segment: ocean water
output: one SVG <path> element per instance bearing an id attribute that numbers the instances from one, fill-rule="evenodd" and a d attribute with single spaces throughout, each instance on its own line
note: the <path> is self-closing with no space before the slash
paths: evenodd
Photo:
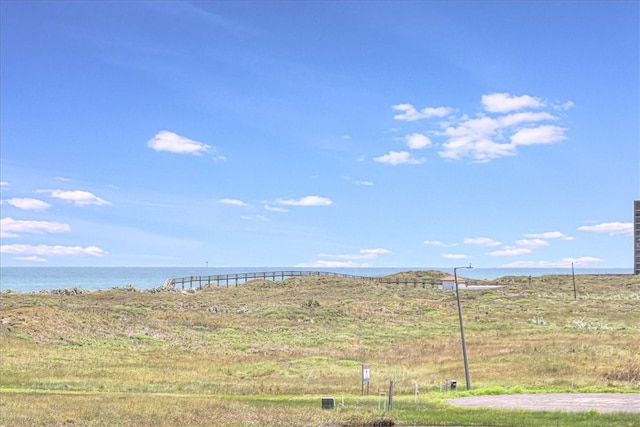
<path id="1" fill-rule="evenodd" d="M 257 272 L 282 271 L 319 271 L 371 277 L 384 276 L 404 271 L 437 270 L 453 274 L 453 268 L 413 268 L 409 267 L 387 268 L 337 268 L 331 269 L 284 267 L 240 267 L 232 268 L 210 267 L 0 267 L 0 290 L 10 290 L 26 292 L 74 287 L 96 290 L 132 285 L 138 288 L 147 289 L 163 285 L 167 279 L 173 278 Z M 495 279 L 506 276 L 531 276 L 536 277 L 552 274 L 571 274 L 571 268 L 538 269 L 534 268 L 527 269 L 503 268 L 490 269 L 486 267 L 470 269 L 458 270 L 458 276 L 474 279 Z M 601 269 L 585 268 L 575 270 L 575 274 L 633 274 L 632 268 L 619 268 Z"/>

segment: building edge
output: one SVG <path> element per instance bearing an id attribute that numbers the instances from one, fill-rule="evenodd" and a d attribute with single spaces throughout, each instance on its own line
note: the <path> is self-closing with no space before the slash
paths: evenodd
<path id="1" fill-rule="evenodd" d="M 634 274 L 640 274 L 640 200 L 635 200 L 634 203 L 634 257 L 633 261 L 634 269 Z"/>

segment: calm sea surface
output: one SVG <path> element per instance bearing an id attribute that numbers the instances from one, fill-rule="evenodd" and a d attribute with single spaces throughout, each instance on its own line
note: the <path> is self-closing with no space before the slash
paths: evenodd
<path id="1" fill-rule="evenodd" d="M 151 288 L 163 285 L 167 279 L 185 277 L 271 271 L 321 271 L 362 276 L 383 276 L 403 271 L 429 270 L 433 269 L 453 273 L 453 268 L 339 268 L 332 269 L 281 267 L 264 267 L 260 268 L 250 267 L 227 268 L 201 267 L 0 267 L 0 289 L 25 292 L 74 287 L 95 290 L 133 285 L 139 288 Z M 472 269 L 457 270 L 459 276 L 475 279 L 494 279 L 506 276 L 539 276 L 551 274 L 571 274 L 571 268 L 541 269 L 493 269 L 476 268 Z M 575 274 L 632 274 L 633 270 L 629 268 L 591 269 L 575 269 Z"/>

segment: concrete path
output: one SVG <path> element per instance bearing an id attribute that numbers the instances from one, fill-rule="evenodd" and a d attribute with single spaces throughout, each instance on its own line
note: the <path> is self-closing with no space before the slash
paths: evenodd
<path id="1" fill-rule="evenodd" d="M 481 407 L 511 409 L 520 409 L 536 411 L 568 411 L 575 412 L 593 410 L 600 412 L 629 412 L 640 413 L 640 394 L 592 393 L 545 393 L 543 394 L 528 394 L 494 395 L 449 399 L 445 401 L 456 406 L 469 407 Z"/>

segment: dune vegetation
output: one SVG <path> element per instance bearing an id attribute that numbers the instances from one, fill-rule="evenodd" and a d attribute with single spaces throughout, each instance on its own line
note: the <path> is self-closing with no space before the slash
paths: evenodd
<path id="1" fill-rule="evenodd" d="M 444 402 L 446 398 L 476 394 L 564 391 L 640 393 L 640 277 L 628 275 L 577 275 L 575 288 L 569 276 L 506 277 L 488 282 L 467 280 L 467 285 L 492 285 L 500 287 L 461 290 L 472 390 L 466 391 L 455 293 L 429 284 L 392 284 L 379 281 L 322 276 L 297 277 L 281 281 L 255 281 L 237 286 L 185 291 L 138 290 L 130 287 L 90 292 L 80 290 L 28 293 L 3 291 L 0 295 L 0 425 L 95 425 L 354 426 L 402 424 L 411 425 L 607 425 L 640 426 L 638 413 L 556 412 L 457 408 Z M 401 272 L 398 277 L 436 282 L 444 273 L 433 271 Z M 390 410 L 379 393 L 388 391 L 390 381 L 394 381 L 394 405 Z M 371 367 L 368 395 L 363 395 L 362 363 Z M 335 396 L 337 407 L 333 411 L 320 408 L 322 396 Z M 443 382 L 456 379 L 458 390 L 441 391 Z"/>

